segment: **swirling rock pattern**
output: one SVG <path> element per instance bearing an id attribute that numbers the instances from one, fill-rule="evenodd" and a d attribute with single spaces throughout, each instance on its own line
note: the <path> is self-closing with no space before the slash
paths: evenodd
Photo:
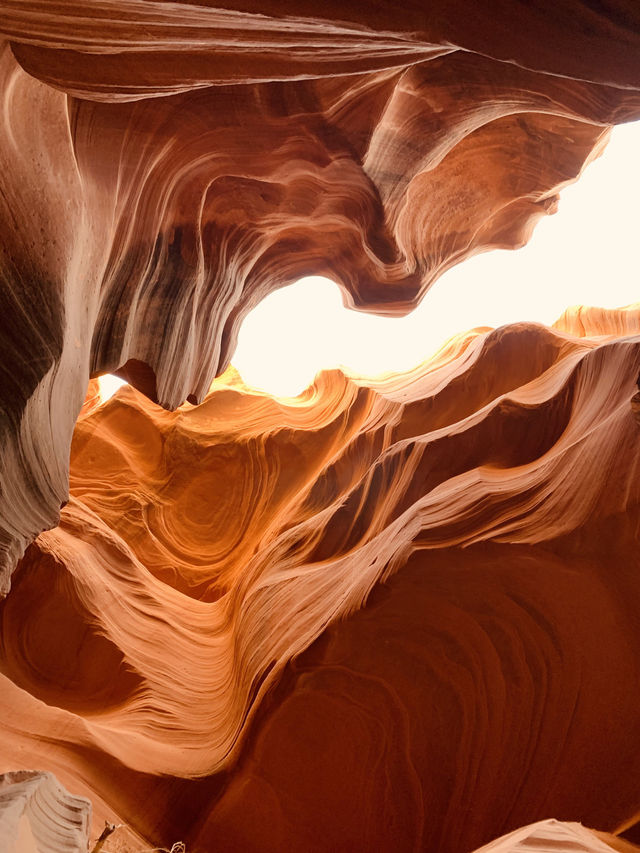
<path id="1" fill-rule="evenodd" d="M 68 458 L 72 433 L 90 376 L 115 370 L 167 409 L 202 400 L 229 360 L 243 315 L 271 290 L 312 272 L 334 277 L 351 307 L 393 314 L 411 309 L 442 270 L 481 250 L 522 245 L 538 217 L 555 210 L 558 189 L 578 175 L 584 163 L 602 149 L 610 125 L 640 116 L 640 17 L 635 1 L 546 0 L 538 3 L 467 0 L 370 4 L 279 0 L 228 3 L 97 0 L 89 5 L 72 0 L 4 0 L 0 22 L 1 166 L 0 229 L 1 308 L 0 351 L 0 592 L 7 593 L 14 564 L 37 533 L 55 525 L 68 494 Z"/>
<path id="2" fill-rule="evenodd" d="M 496 846 L 498 850 L 557 850 L 628 849 L 640 811 L 640 720 L 637 710 L 640 670 L 638 555 L 640 441 L 631 401 L 640 364 L 640 334 L 620 334 L 621 317 L 635 329 L 640 313 L 632 307 L 622 312 L 581 311 L 580 336 L 530 323 L 472 332 L 454 338 L 433 360 L 407 374 L 366 386 L 336 372 L 322 374 L 304 396 L 286 402 L 249 390 L 231 368 L 202 403 L 167 413 L 129 386 L 100 406 L 93 386 L 75 430 L 71 456 L 71 498 L 56 529 L 41 534 L 23 558 L 0 612 L 3 711 L 0 754 L 9 767 L 45 762 L 70 789 L 91 795 L 96 816 L 128 824 L 133 840 L 165 845 L 180 838 L 194 851 L 468 851 L 549 816 L 629 837 L 609 839 L 549 820 Z"/>
<path id="3" fill-rule="evenodd" d="M 19 771 L 0 775 L 0 849 L 5 853 L 86 853 L 89 841 L 89 832 L 91 805 L 86 799 L 69 794 L 50 773 L 31 771 Z"/>
<path id="4" fill-rule="evenodd" d="M 103 818 L 123 823 L 121 848 L 186 841 L 189 851 L 419 851 L 632 850 L 640 818 L 640 650 L 638 570 L 640 314 L 637 309 L 568 311 L 554 329 L 528 324 L 462 334 L 415 372 L 368 385 L 331 372 L 295 401 L 279 401 L 251 391 L 228 366 L 242 317 L 270 291 L 311 272 L 334 277 L 350 307 L 394 315 L 411 310 L 442 271 L 481 250 L 523 245 L 539 217 L 555 210 L 558 191 L 603 149 L 611 125 L 640 117 L 640 11 L 636 2 L 468 0 L 372 4 L 275 0 L 210 3 L 148 0 L 4 0 L 0 25 L 0 310 L 0 593 L 10 592 L 0 606 L 0 758 L 2 843 L 27 850 L 86 848 L 90 796 L 98 836 Z M 116 371 L 132 384 L 101 406 L 94 377 Z"/>

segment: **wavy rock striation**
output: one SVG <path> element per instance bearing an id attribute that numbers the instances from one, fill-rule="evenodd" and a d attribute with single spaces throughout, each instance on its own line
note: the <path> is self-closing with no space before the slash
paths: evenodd
<path id="1" fill-rule="evenodd" d="M 520 829 L 485 846 L 475 853 L 532 853 L 543 850 L 547 853 L 610 853 L 613 849 L 625 853 L 633 853 L 639 849 L 635 846 L 608 834 L 593 832 L 576 823 L 564 823 L 554 820 L 546 820 Z"/>
<path id="2" fill-rule="evenodd" d="M 636 305 L 617 311 L 568 310 L 553 330 L 529 323 L 462 334 L 416 371 L 367 385 L 333 371 L 296 400 L 276 400 L 248 389 L 228 365 L 243 316 L 270 291 L 312 272 L 335 278 L 349 307 L 389 314 L 408 312 L 443 271 L 480 250 L 523 245 L 539 217 L 555 210 L 559 190 L 604 148 L 610 125 L 640 117 L 640 6 L 630 0 L 507 3 L 500 0 L 373 4 L 271 0 L 214 4 L 144 0 L 4 0 L 0 25 L 0 590 L 0 833 L 1 844 L 28 851 L 86 849 L 91 798 L 97 836 L 103 818 L 125 824 L 117 843 L 123 849 L 185 841 L 189 851 L 420 851 L 451 853 L 475 850 L 629 851 L 640 838 L 640 650 L 638 570 L 640 314 Z M 95 377 L 111 370 L 132 384 L 101 406 Z"/>
<path id="3" fill-rule="evenodd" d="M 149 845 L 184 840 L 190 850 L 296 851 L 365 850 L 458 853 L 551 815 L 614 833 L 630 831 L 640 815 L 640 724 L 636 699 L 640 685 L 638 554 L 640 442 L 631 401 L 640 365 L 640 334 L 619 334 L 640 322 L 638 308 L 620 312 L 580 311 L 581 336 L 531 323 L 461 334 L 421 369 L 370 386 L 327 372 L 301 398 L 280 401 L 247 389 L 233 369 L 223 375 L 201 405 L 165 412 L 128 386 L 100 406 L 91 387 L 71 445 L 71 498 L 56 529 L 41 534 L 24 556 L 0 613 L 2 635 L 0 752 L 7 767 L 46 765 L 70 788 L 92 796 L 97 821 L 118 819 Z M 551 850 L 576 850 L 581 830 L 547 822 L 494 849 L 525 850 L 547 839 Z M 611 849 L 608 842 L 583 833 L 583 850 Z"/>
<path id="4" fill-rule="evenodd" d="M 167 409 L 205 397 L 212 379 L 227 366 L 242 317 L 271 290 L 311 272 L 334 277 L 351 307 L 391 314 L 410 311 L 441 271 L 480 250 L 522 245 L 539 217 L 554 210 L 558 192 L 604 144 L 609 125 L 640 117 L 640 20 L 636 2 L 593 3 L 568 0 L 530 4 L 463 0 L 418 4 L 325 2 L 240 2 L 234 6 L 150 0 L 98 0 L 88 5 L 74 0 L 5 0 L 0 28 L 0 162 L 3 184 L 0 202 L 1 303 L 0 360 L 0 520 L 1 592 L 6 593 L 12 568 L 34 536 L 57 523 L 59 506 L 67 499 L 69 446 L 89 377 L 115 370 Z"/>
<path id="5" fill-rule="evenodd" d="M 69 794 L 50 773 L 29 771 L 0 774 L 0 849 L 8 853 L 87 853 L 91 807 L 86 799 Z"/>

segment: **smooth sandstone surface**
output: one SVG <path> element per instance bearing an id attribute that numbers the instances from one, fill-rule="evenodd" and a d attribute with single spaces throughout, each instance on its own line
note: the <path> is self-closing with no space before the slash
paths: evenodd
<path id="1" fill-rule="evenodd" d="M 252 391 L 229 366 L 241 320 L 268 292 L 313 272 L 336 279 L 350 308 L 394 315 L 411 310 L 442 271 L 481 250 L 523 246 L 540 216 L 555 212 L 559 190 L 604 148 L 610 125 L 640 117 L 640 13 L 636 2 L 469 0 L 396 3 L 207 2 L 3 0 L 0 21 L 0 587 L 0 838 L 9 853 L 84 849 L 98 838 L 105 820 L 122 825 L 104 844 L 104 853 L 186 843 L 189 853 L 385 851 L 627 851 L 640 841 L 640 590 L 638 586 L 640 309 L 570 308 L 552 329 L 530 323 L 463 333 L 413 372 L 368 382 L 326 372 L 300 398 L 280 400 Z M 103 404 L 95 377 L 113 371 L 132 383 Z"/>
<path id="2" fill-rule="evenodd" d="M 89 5 L 72 0 L 3 0 L 0 22 L 0 174 L 1 329 L 0 334 L 0 592 L 7 593 L 14 564 L 37 534 L 57 524 L 59 509 L 67 498 L 69 444 L 90 376 L 116 371 L 167 409 L 204 398 L 214 377 L 228 366 L 242 317 L 270 291 L 310 273 L 325 274 L 339 282 L 347 305 L 393 315 L 411 310 L 440 272 L 480 250 L 523 245 L 539 217 L 555 210 L 558 190 L 603 148 L 609 125 L 640 117 L 640 14 L 636 2 L 516 2 L 501 0 L 373 4 L 271 0 L 228 3 L 97 0 Z"/>
<path id="3" fill-rule="evenodd" d="M 1 606 L 3 715 L 0 753 L 8 768 L 45 762 L 70 789 L 92 797 L 98 830 L 104 819 L 127 825 L 133 841 L 166 845 L 180 839 L 195 851 L 472 850 L 515 828 L 554 816 L 612 833 L 630 829 L 638 819 L 640 779 L 638 530 L 640 443 L 631 401 L 640 365 L 640 334 L 620 334 L 620 323 L 640 324 L 638 307 L 618 312 L 581 311 L 581 327 L 597 330 L 593 337 L 528 323 L 460 335 L 420 369 L 368 386 L 331 371 L 299 398 L 281 401 L 250 390 L 230 368 L 201 405 L 166 412 L 127 385 L 103 405 L 91 386 L 71 444 L 71 497 L 58 527 L 39 536 L 20 563 L 11 593 Z M 561 833 L 553 850 L 574 850 Z"/>

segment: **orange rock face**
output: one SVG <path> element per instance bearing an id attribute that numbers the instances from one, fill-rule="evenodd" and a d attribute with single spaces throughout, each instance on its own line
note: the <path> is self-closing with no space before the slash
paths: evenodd
<path id="1" fill-rule="evenodd" d="M 539 217 L 555 210 L 558 191 L 603 149 L 610 125 L 640 117 L 640 18 L 636 2 L 541 2 L 375 3 L 221 3 L 4 0 L 1 24 L 0 220 L 0 592 L 0 772 L 41 769 L 46 773 L 3 777 L 0 789 L 0 840 L 48 853 L 59 822 L 75 846 L 85 844 L 91 798 L 97 837 L 104 819 L 123 823 L 118 846 L 185 844 L 194 851 L 423 851 L 630 850 L 640 813 L 640 651 L 638 565 L 640 311 L 569 310 L 553 329 L 527 324 L 462 334 L 413 373 L 368 385 L 328 372 L 299 400 L 286 403 L 249 390 L 228 366 L 242 318 L 268 292 L 313 272 L 335 278 L 349 307 L 394 315 L 411 310 L 442 271 L 481 250 L 523 245 Z M 94 377 L 110 370 L 133 384 L 101 406 Z"/>
<path id="2" fill-rule="evenodd" d="M 583 325 L 598 324 L 596 339 L 526 324 L 460 336 L 423 368 L 370 388 L 336 373 L 324 374 L 306 395 L 288 404 L 248 390 L 230 370 L 201 405 L 166 413 L 129 387 L 97 408 L 91 391 L 75 432 L 71 458 L 71 498 L 56 529 L 40 535 L 23 560 L 1 610 L 3 691 L 7 709 L 0 735 L 6 765 L 47 763 L 70 790 L 91 795 L 97 817 L 123 822 L 149 844 L 181 839 L 193 850 L 471 850 L 504 833 L 553 815 L 614 833 L 634 823 L 638 807 L 640 751 L 637 555 L 640 447 L 631 401 L 640 364 L 638 335 L 619 336 L 619 322 L 640 323 L 639 311 L 581 313 Z M 615 333 L 603 339 L 603 316 Z"/>
<path id="3" fill-rule="evenodd" d="M 615 2 L 598 9 L 577 0 L 530 5 L 470 0 L 416 4 L 376 3 L 375 9 L 347 3 L 272 2 L 225 5 L 106 0 L 90 4 L 5 0 L 0 29 L 0 85 L 3 120 L 0 127 L 2 295 L 1 382 L 2 499 L 0 506 L 1 589 L 8 592 L 12 567 L 35 535 L 57 523 L 59 506 L 67 499 L 69 444 L 90 376 L 117 371 L 166 408 L 203 399 L 213 378 L 227 367 L 242 317 L 270 291 L 309 273 L 324 273 L 339 282 L 348 305 L 389 314 L 409 311 L 441 271 L 480 250 L 522 245 L 538 217 L 555 209 L 558 188 L 578 175 L 585 161 L 603 147 L 608 125 L 640 116 L 640 26 L 635 2 Z"/>

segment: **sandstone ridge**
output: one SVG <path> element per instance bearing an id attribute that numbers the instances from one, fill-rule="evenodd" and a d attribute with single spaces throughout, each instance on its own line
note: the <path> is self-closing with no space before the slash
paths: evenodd
<path id="1" fill-rule="evenodd" d="M 393 315 L 411 310 L 440 272 L 478 251 L 523 245 L 539 217 L 554 210 L 559 189 L 602 149 L 610 125 L 640 117 L 640 27 L 636 3 L 545 2 L 535 5 L 465 0 L 419 4 L 324 3 L 267 1 L 226 8 L 203 3 L 106 0 L 93 3 L 4 0 L 0 34 L 0 84 L 3 120 L 0 127 L 2 299 L 0 410 L 1 481 L 0 518 L 1 592 L 8 592 L 13 565 L 38 533 L 55 525 L 68 491 L 68 455 L 72 432 L 90 376 L 116 371 L 166 408 L 204 399 L 213 378 L 227 367 L 242 317 L 267 293 L 312 272 L 338 281 L 348 306 Z"/>
<path id="2" fill-rule="evenodd" d="M 330 851 L 346 843 L 347 849 L 461 851 L 552 815 L 614 833 L 634 824 L 638 810 L 639 725 L 635 699 L 640 682 L 637 624 L 638 428 L 631 403 L 640 364 L 640 312 L 634 307 L 618 312 L 580 311 L 580 335 L 531 323 L 461 334 L 422 367 L 371 386 L 327 372 L 300 398 L 283 402 L 247 388 L 230 368 L 201 404 L 168 413 L 126 385 L 101 406 L 92 388 L 75 430 L 71 456 L 71 495 L 58 527 L 39 536 L 20 563 L 11 593 L 1 607 L 3 694 L 6 707 L 0 738 L 7 767 L 47 765 L 72 790 L 91 796 L 96 817 L 126 824 L 147 843 L 181 837 L 193 849 Z M 570 849 L 571 830 L 559 830 L 557 850 Z"/>

